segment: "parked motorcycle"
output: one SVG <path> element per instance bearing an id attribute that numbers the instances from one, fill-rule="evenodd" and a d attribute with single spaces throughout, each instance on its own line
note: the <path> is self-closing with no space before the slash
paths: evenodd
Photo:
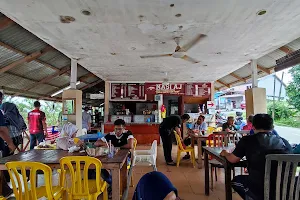
<path id="1" fill-rule="evenodd" d="M 219 111 L 216 113 L 216 123 L 217 127 L 222 127 L 223 124 L 227 122 L 227 116 Z"/>
<path id="2" fill-rule="evenodd" d="M 235 125 L 238 130 L 242 130 L 243 126 L 247 125 L 246 124 L 246 123 L 243 119 L 242 114 L 244 113 L 240 112 L 236 112 L 236 116 L 234 125 Z"/>

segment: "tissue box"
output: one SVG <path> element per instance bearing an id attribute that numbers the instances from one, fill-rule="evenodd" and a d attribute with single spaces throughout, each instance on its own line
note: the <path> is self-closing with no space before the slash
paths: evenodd
<path id="1" fill-rule="evenodd" d="M 109 149 L 107 148 L 101 147 L 98 147 L 94 148 L 88 148 L 86 149 L 86 153 L 90 156 L 96 157 L 101 156 L 107 155 L 109 151 Z"/>

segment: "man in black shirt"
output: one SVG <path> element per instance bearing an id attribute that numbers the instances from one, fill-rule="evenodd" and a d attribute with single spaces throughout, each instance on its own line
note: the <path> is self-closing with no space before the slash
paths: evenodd
<path id="1" fill-rule="evenodd" d="M 111 141 L 111 144 L 115 147 L 117 147 L 129 149 L 133 149 L 133 142 L 134 144 L 133 137 L 134 139 L 132 132 L 127 130 L 125 130 L 125 121 L 121 119 L 117 119 L 114 123 L 114 127 L 115 131 L 107 134 L 104 138 L 99 139 L 95 142 L 95 146 L 106 146 L 105 140 L 106 141 L 108 142 Z"/>
<path id="2" fill-rule="evenodd" d="M 248 198 L 256 200 L 264 200 L 264 187 L 265 165 L 266 158 L 264 157 L 268 154 L 286 154 L 291 153 L 292 148 L 288 142 L 284 139 L 272 134 L 273 126 L 273 120 L 271 116 L 267 114 L 256 114 L 253 119 L 254 135 L 244 136 L 238 143 L 233 153 L 229 153 L 224 150 L 221 152 L 221 156 L 224 156 L 229 162 L 234 163 L 238 162 L 245 156 L 247 160 L 248 164 L 248 169 L 249 175 L 242 175 L 234 177 L 232 181 L 232 186 L 235 191 L 244 199 Z M 276 170 L 271 172 L 271 177 L 276 178 Z M 272 184 L 277 181 L 271 181 L 271 188 L 274 192 L 275 188 Z"/>
<path id="3" fill-rule="evenodd" d="M 227 118 L 227 122 L 222 125 L 222 131 L 231 132 L 237 131 L 237 129 L 234 124 L 234 117 L 230 116 Z"/>
<path id="4" fill-rule="evenodd" d="M 117 119 L 114 123 L 114 132 L 109 133 L 104 137 L 100 139 L 97 140 L 94 145 L 97 146 L 107 146 L 106 143 L 107 142 L 111 141 L 111 144 L 115 147 L 119 147 L 125 149 L 133 149 L 134 145 L 134 138 L 132 132 L 128 130 L 125 130 L 125 121 L 121 119 Z M 108 188 L 109 196 L 111 196 L 111 195 L 112 187 L 111 189 L 112 182 L 112 178 L 110 174 L 106 169 L 102 169 L 101 172 L 101 177 L 110 185 Z M 89 178 L 94 179 L 95 173 L 93 170 L 89 170 Z"/>
<path id="5" fill-rule="evenodd" d="M 164 120 L 160 125 L 159 130 L 160 135 L 162 139 L 163 145 L 164 155 L 167 165 L 176 166 L 176 163 L 173 162 L 171 154 L 172 152 L 172 144 L 173 132 L 176 131 L 178 135 L 182 136 L 181 135 L 181 130 L 180 132 L 181 124 L 184 123 L 189 120 L 190 116 L 187 114 L 185 114 L 181 116 L 173 115 L 166 118 Z"/>

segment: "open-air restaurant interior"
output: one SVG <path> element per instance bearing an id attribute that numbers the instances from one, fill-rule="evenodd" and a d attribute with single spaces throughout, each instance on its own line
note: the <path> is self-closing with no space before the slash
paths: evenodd
<path id="1" fill-rule="evenodd" d="M 267 114 L 266 88 L 258 87 L 258 79 L 300 64 L 300 0 L 226 0 L 138 0 L 109 0 L 0 0 L 0 200 L 88 199 L 145 200 L 300 200 L 300 154 L 294 150 L 300 145 L 300 141 L 287 139 L 274 125 L 274 116 Z M 237 118 L 233 116 L 220 120 L 221 111 L 218 107 L 218 92 L 245 84 L 252 84 L 245 91 L 245 109 L 236 111 Z M 236 124 L 243 116 L 244 123 Z"/>

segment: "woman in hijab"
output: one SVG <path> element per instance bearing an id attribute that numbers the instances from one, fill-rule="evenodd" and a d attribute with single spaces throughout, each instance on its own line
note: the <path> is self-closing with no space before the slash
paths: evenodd
<path id="1" fill-rule="evenodd" d="M 16 105 L 12 103 L 8 102 L 6 102 L 2 104 L 2 106 L 1 110 L 3 111 L 5 123 L 9 131 L 10 136 L 12 139 L 15 146 L 17 146 L 23 143 L 22 132 L 26 130 L 28 128 L 27 127 L 23 118 L 20 114 L 18 109 Z"/>
<path id="2" fill-rule="evenodd" d="M 83 142 L 79 140 L 79 141 L 75 143 L 74 141 L 74 137 L 75 138 L 78 131 L 78 127 L 77 129 L 76 125 L 73 124 L 69 122 L 65 124 L 64 124 L 61 131 L 60 136 L 61 137 L 63 137 L 67 138 L 67 148 L 69 148 L 76 145 L 76 146 L 80 146 L 82 143 Z"/>
<path id="3" fill-rule="evenodd" d="M 180 200 L 180 199 L 177 194 L 177 190 L 170 181 L 163 173 L 155 171 L 148 173 L 143 176 L 138 183 L 132 200 Z"/>

